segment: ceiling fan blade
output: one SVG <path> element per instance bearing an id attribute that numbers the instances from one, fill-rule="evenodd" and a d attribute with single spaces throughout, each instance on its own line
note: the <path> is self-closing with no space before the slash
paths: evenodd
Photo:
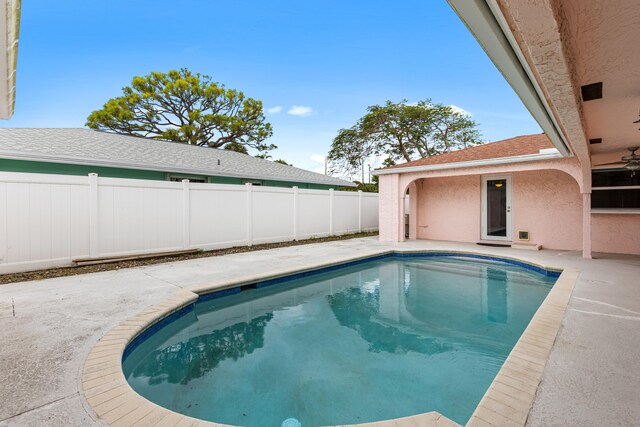
<path id="1" fill-rule="evenodd" d="M 613 165 L 618 165 L 621 167 L 623 167 L 625 163 L 622 161 L 616 161 L 612 162 L 606 163 L 601 163 L 596 165 L 592 165 L 595 167 Z"/>

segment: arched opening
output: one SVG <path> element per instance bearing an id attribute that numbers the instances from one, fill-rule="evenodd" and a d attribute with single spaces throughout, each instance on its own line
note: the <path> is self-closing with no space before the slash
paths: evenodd
<path id="1" fill-rule="evenodd" d="M 399 182 L 398 225 L 398 241 L 417 240 L 421 239 L 468 242 L 482 242 L 483 220 L 483 180 L 507 175 L 512 192 L 513 202 L 508 202 L 505 207 L 513 217 L 501 229 L 504 235 L 499 243 L 506 245 L 515 242 L 538 244 L 555 249 L 579 250 L 582 245 L 582 198 L 575 174 L 554 167 L 542 168 L 521 165 L 519 169 L 495 168 L 480 170 L 434 171 L 416 176 L 406 176 Z M 519 238 L 519 231 L 529 232 L 531 239 Z M 501 180 L 495 185 L 503 185 L 498 190 L 505 187 Z"/>
<path id="2" fill-rule="evenodd" d="M 404 187 L 402 206 L 403 206 L 403 226 L 402 231 L 403 240 L 417 240 L 418 236 L 418 220 L 419 210 L 420 190 L 422 179 L 417 179 L 412 181 Z"/>

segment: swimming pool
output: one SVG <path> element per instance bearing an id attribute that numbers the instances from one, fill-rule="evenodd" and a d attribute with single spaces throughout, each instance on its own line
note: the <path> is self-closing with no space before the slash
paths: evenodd
<path id="1" fill-rule="evenodd" d="M 434 411 L 465 424 L 555 280 L 542 271 L 492 260 L 462 260 L 456 257 L 413 256 L 384 258 L 297 278 L 267 282 L 201 297 L 197 303 L 132 342 L 124 353 L 123 370 L 132 389 L 153 402 L 189 416 L 233 425 L 266 426 L 280 425 L 285 419 L 296 418 L 304 426 L 362 423 Z"/>

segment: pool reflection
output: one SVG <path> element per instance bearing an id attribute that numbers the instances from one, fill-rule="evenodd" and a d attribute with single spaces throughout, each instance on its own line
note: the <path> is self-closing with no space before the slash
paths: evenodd
<path id="1" fill-rule="evenodd" d="M 268 322 L 273 318 L 273 314 L 269 313 L 253 319 L 249 322 L 238 323 L 210 333 L 200 335 L 163 347 L 148 354 L 135 368 L 131 374 L 135 377 L 147 377 L 149 386 L 166 382 L 175 384 L 179 383 L 185 385 L 195 378 L 201 377 L 214 369 L 223 361 L 227 359 L 237 360 L 264 346 L 264 331 Z"/>

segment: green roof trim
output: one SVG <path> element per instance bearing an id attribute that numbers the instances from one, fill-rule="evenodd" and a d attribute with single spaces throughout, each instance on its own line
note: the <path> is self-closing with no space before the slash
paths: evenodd
<path id="1" fill-rule="evenodd" d="M 95 173 L 102 177 L 155 180 L 168 180 L 170 175 L 179 175 L 189 179 L 189 174 L 177 174 L 160 171 L 140 170 L 124 168 L 118 168 L 98 166 L 43 162 L 23 160 L 3 159 L 0 158 L 0 171 L 7 172 L 34 173 L 85 176 L 91 173 Z M 336 189 L 340 186 L 331 185 L 313 184 L 301 182 L 289 181 L 258 180 L 261 185 L 277 187 L 291 187 L 296 186 L 300 188 L 317 189 Z M 201 175 L 190 175 L 194 177 L 205 177 L 209 183 L 244 185 L 246 181 L 256 181 L 255 179 L 247 178 Z"/>

